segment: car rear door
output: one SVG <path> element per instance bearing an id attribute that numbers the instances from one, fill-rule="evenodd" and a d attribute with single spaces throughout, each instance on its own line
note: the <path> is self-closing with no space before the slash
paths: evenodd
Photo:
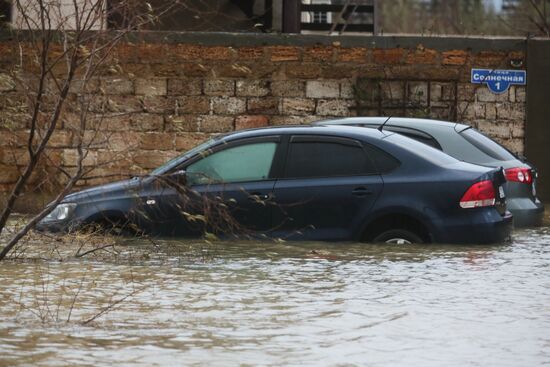
<path id="1" fill-rule="evenodd" d="M 361 142 L 353 139 L 339 137 L 307 135 L 295 135 L 287 138 L 288 149 L 283 177 L 275 183 L 273 221 L 274 235 L 284 237 L 297 237 L 314 240 L 351 240 L 366 218 L 370 209 L 382 191 L 383 183 L 381 177 L 376 171 Z"/>

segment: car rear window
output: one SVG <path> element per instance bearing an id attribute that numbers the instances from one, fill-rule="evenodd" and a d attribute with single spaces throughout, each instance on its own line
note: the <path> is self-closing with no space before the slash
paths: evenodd
<path id="1" fill-rule="evenodd" d="M 399 146 L 416 154 L 433 163 L 441 166 L 445 166 L 451 164 L 457 163 L 458 160 L 443 152 L 426 144 L 420 142 L 414 139 L 405 136 L 400 134 L 393 134 L 385 138 L 386 139 Z"/>
<path id="2" fill-rule="evenodd" d="M 496 160 L 512 160 L 517 159 L 513 154 L 499 144 L 472 128 L 468 128 L 468 129 L 461 131 L 460 134 L 463 138 L 487 155 Z"/>
<path id="3" fill-rule="evenodd" d="M 340 142 L 322 141 L 298 141 L 290 143 L 290 148 L 285 176 L 289 178 L 324 177 L 352 176 L 370 174 L 375 173 L 375 169 L 362 148 L 359 144 L 348 144 Z"/>

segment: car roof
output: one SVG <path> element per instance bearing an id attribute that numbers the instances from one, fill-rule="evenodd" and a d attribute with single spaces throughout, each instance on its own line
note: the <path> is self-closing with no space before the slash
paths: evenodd
<path id="1" fill-rule="evenodd" d="M 393 132 L 385 131 L 380 132 L 376 129 L 366 129 L 362 127 L 343 125 L 285 125 L 281 126 L 275 126 L 242 130 L 232 132 L 222 136 L 220 140 L 231 141 L 239 139 L 281 134 L 281 135 L 296 134 L 301 134 L 332 135 L 343 137 L 381 139 L 394 133 Z"/>
<path id="2" fill-rule="evenodd" d="M 470 127 L 469 125 L 459 123 L 440 120 L 417 118 L 395 117 L 351 117 L 349 118 L 343 118 L 322 120 L 314 123 L 316 125 L 330 124 L 331 125 L 369 125 L 378 126 L 386 122 L 386 126 L 407 127 L 419 129 L 427 131 L 434 129 L 448 128 L 453 129 L 458 132 L 462 131 Z"/>

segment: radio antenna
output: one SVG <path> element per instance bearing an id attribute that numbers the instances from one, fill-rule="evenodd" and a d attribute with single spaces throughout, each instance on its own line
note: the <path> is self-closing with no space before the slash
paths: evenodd
<path id="1" fill-rule="evenodd" d="M 389 116 L 378 128 L 379 131 L 382 132 L 383 128 L 388 121 L 393 117 L 391 116 Z"/>

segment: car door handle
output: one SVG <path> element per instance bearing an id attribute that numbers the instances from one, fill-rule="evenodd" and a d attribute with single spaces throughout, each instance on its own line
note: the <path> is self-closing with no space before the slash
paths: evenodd
<path id="1" fill-rule="evenodd" d="M 369 190 L 365 187 L 358 187 L 352 190 L 352 195 L 360 197 L 366 196 L 372 194 L 372 191 Z"/>

